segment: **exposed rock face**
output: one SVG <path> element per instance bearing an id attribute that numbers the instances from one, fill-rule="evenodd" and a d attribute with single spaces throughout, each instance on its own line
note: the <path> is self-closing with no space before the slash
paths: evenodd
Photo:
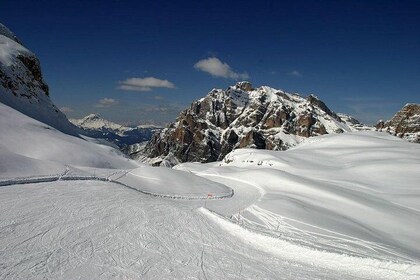
<path id="1" fill-rule="evenodd" d="M 253 90 L 252 85 L 251 83 L 246 81 L 241 81 L 243 82 L 238 82 L 236 85 L 238 88 L 244 91 L 251 91 Z"/>
<path id="2" fill-rule="evenodd" d="M 78 129 L 69 122 L 66 117 L 51 101 L 49 97 L 49 90 L 48 86 L 43 79 L 39 60 L 35 55 L 23 46 L 20 40 L 4 25 L 0 24 L 0 102 L 5 104 L 31 117 L 62 131 L 67 133 L 74 134 L 78 134 Z"/>
<path id="3" fill-rule="evenodd" d="M 192 161 L 209 162 L 220 160 L 228 153 L 236 148 L 253 147 L 259 149 L 284 150 L 300 142 L 305 138 L 330 133 L 334 133 L 355 130 L 327 107 L 323 102 L 313 95 L 306 98 L 264 86 L 254 89 L 249 82 L 240 82 L 226 90 L 214 89 L 205 97 L 192 103 L 189 108 L 182 112 L 176 121 L 159 133 L 155 134 L 142 152 L 142 156 L 154 158 L 153 163 L 168 165 L 165 161 L 168 156 L 175 158 L 180 162 Z"/>
<path id="4" fill-rule="evenodd" d="M 380 120 L 376 126 L 376 129 L 380 131 L 386 131 L 391 134 L 415 143 L 420 143 L 420 104 L 407 104 L 398 112 L 397 112 L 391 120 L 385 122 Z"/>

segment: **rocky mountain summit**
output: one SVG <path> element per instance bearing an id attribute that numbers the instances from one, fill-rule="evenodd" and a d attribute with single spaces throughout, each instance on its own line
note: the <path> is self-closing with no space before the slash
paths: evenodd
<path id="1" fill-rule="evenodd" d="M 49 88 L 43 78 L 39 60 L 33 53 L 23 46 L 22 42 L 6 27 L 0 23 L 0 102 L 5 104 L 31 117 L 62 131 L 71 134 L 77 134 L 78 129 L 68 121 L 66 117 L 51 101 L 49 97 Z"/>
<path id="2" fill-rule="evenodd" d="M 142 125 L 135 127 L 128 127 L 107 120 L 96 114 L 91 114 L 81 119 L 70 119 L 71 122 L 83 130 L 83 134 L 93 138 L 104 139 L 117 145 L 121 149 L 129 153 L 133 148 L 128 146 L 135 144 L 138 145 L 143 142 L 149 141 L 154 133 L 160 131 L 160 127 L 149 125 Z"/>
<path id="3" fill-rule="evenodd" d="M 415 143 L 420 143 L 420 104 L 409 103 L 405 105 L 402 109 L 395 114 L 393 118 L 385 122 L 380 120 L 376 126 L 376 129 L 380 131 L 385 131 L 391 134 Z"/>
<path id="4" fill-rule="evenodd" d="M 292 94 L 266 86 L 255 88 L 248 82 L 243 81 L 226 89 L 213 89 L 204 97 L 192 103 L 190 107 L 181 113 L 176 121 L 160 132 L 155 134 L 142 152 L 136 156 L 145 159 L 155 165 L 171 165 L 181 162 L 191 161 L 206 162 L 221 160 L 227 153 L 237 148 L 253 147 L 258 149 L 285 150 L 295 145 L 308 137 L 321 135 L 329 133 L 340 133 L 354 131 L 360 123 L 355 119 L 345 115 L 339 115 L 330 110 L 320 99 L 313 95 L 304 98 L 296 94 Z"/>

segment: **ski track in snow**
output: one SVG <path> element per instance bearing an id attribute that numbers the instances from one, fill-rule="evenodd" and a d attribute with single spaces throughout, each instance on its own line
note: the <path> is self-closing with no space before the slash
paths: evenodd
<path id="1" fill-rule="evenodd" d="M 298 261 L 283 260 L 268 253 L 261 252 L 232 236 L 194 208 L 180 201 L 164 200 L 144 195 L 125 188 L 120 188 L 111 183 L 82 181 L 74 182 L 59 182 L 21 185 L 0 189 L 1 220 L 0 229 L 1 242 L 0 261 L 0 279 L 72 279 L 76 278 L 95 279 L 121 278 L 126 279 L 242 279 L 246 278 L 259 279 L 335 279 L 334 268 L 323 268 L 308 266 Z M 340 279 L 364 279 L 356 275 L 340 274 Z"/>
<path id="2" fill-rule="evenodd" d="M 103 177 L 92 175 L 69 175 L 70 169 L 68 166 L 62 174 L 31 177 L 26 177 L 3 180 L 0 180 L 0 187 L 10 186 L 24 184 L 44 183 L 58 181 L 102 181 L 115 183 L 142 193 L 147 195 L 164 198 L 193 200 L 197 199 L 202 200 L 207 200 L 222 199 L 232 197 L 234 193 L 233 189 L 228 193 L 214 193 L 213 191 L 211 196 L 206 193 L 196 193 L 174 194 L 157 193 L 143 190 L 141 186 L 131 184 L 131 185 L 118 181 L 131 172 L 127 170 L 120 170 Z M 153 179 L 155 178 L 144 177 L 149 179 Z M 134 175 L 138 178 L 142 176 Z M 111 177 L 116 176 L 116 179 Z"/>
<path id="3" fill-rule="evenodd" d="M 273 237 L 299 245 L 318 250 L 323 251 L 327 250 L 331 252 L 352 256 L 368 258 L 374 258 L 384 261 L 405 261 L 409 263 L 416 263 L 416 261 L 406 257 L 388 247 L 378 243 L 360 239 L 350 236 L 320 228 L 319 228 L 324 234 L 313 231 L 300 229 L 292 224 L 303 224 L 310 228 L 317 228 L 316 226 L 304 223 L 278 214 L 262 208 L 252 203 L 258 200 L 264 195 L 264 191 L 254 185 L 245 182 L 239 179 L 221 175 L 195 172 L 195 174 L 209 178 L 217 178 L 222 182 L 235 189 L 235 196 L 230 199 L 229 204 L 234 208 L 221 209 L 216 202 L 212 202 L 206 203 L 206 207 L 214 213 L 223 213 L 223 216 L 231 216 L 230 221 L 236 223 L 249 230 Z M 246 184 L 258 190 L 259 195 L 252 196 L 245 186 Z M 238 182 L 242 184 L 241 188 L 234 187 Z M 254 199 L 246 201 L 246 197 Z M 255 218 L 260 221 L 262 222 L 255 222 Z M 248 218 L 250 214 L 254 219 Z M 221 201 L 219 204 L 225 204 Z"/>
<path id="4" fill-rule="evenodd" d="M 312 231 L 299 229 L 291 223 L 303 224 L 308 227 L 317 228 L 316 226 L 308 224 L 289 218 L 285 217 L 262 208 L 252 204 L 241 213 L 233 215 L 233 220 L 245 227 L 255 231 L 289 241 L 297 244 L 306 246 L 320 250 L 325 250 L 327 247 L 329 251 L 361 257 L 375 258 L 386 261 L 399 261 L 403 260 L 413 262 L 405 256 L 400 254 L 385 246 L 378 243 L 368 241 L 320 228 L 322 231 L 326 231 L 330 234 L 323 234 Z M 263 223 L 264 227 L 259 223 L 244 216 L 244 212 L 251 214 Z"/>
<path id="5" fill-rule="evenodd" d="M 0 169 L 1 173 L 0 190 L 0 279 L 305 279 L 420 279 L 420 265 L 418 261 L 418 210 L 418 148 L 378 134 L 328 137 L 320 137 L 319 143 L 307 143 L 278 157 L 268 151 L 238 151 L 231 154 L 229 166 L 197 165 L 193 168 L 201 178 L 190 173 L 172 169 L 159 169 L 143 166 L 124 158 L 115 150 L 63 134 L 0 104 L 0 129 L 9 133 L 0 134 Z M 359 210 L 346 218 L 350 225 L 342 223 L 343 211 Z M 316 210 L 323 209 L 317 203 L 328 203 L 326 215 Z M 389 200 L 373 192 L 378 190 L 396 199 Z M 397 247 L 396 251 L 373 241 L 384 241 L 388 245 Z M 307 177 L 295 176 L 293 171 L 301 172 L 303 166 Z M 364 208 L 373 211 L 371 218 L 365 219 Z M 321 172 L 325 173 L 325 182 L 309 179 L 322 179 Z M 380 185 L 375 183 L 383 177 L 388 179 Z M 396 160 L 391 164 L 382 164 L 390 158 Z M 302 205 L 309 208 L 307 212 L 300 211 Z M 351 192 L 364 186 L 363 192 Z M 337 218 L 322 223 L 323 218 Z M 349 181 L 341 188 L 343 178 Z M 258 172 L 263 166 L 267 172 Z M 335 179 L 340 185 L 332 185 Z"/>
<path id="6" fill-rule="evenodd" d="M 256 185 L 241 179 L 226 176 L 218 174 L 209 174 L 198 172 L 193 172 L 194 174 L 212 179 L 218 182 L 223 183 L 235 190 L 235 195 L 229 201 L 229 205 L 222 201 L 206 202 L 205 207 L 214 212 L 230 218 L 232 222 L 240 224 L 243 227 L 255 232 L 281 239 L 292 243 L 322 251 L 326 250 L 340 254 L 344 254 L 352 256 L 374 258 L 385 261 L 405 261 L 411 263 L 415 263 L 415 261 L 402 255 L 388 247 L 378 243 L 364 240 L 325 229 L 286 217 L 262 208 L 253 203 L 260 200 L 265 193 L 265 191 Z M 292 224 L 303 224 L 308 228 L 318 229 L 325 233 L 319 233 L 315 231 L 301 229 Z M 236 184 L 241 184 L 241 188 L 235 188 Z M 255 222 L 256 219 L 261 222 Z"/>
<path id="7" fill-rule="evenodd" d="M 163 200 L 158 197 L 148 196 L 129 188 L 118 188 L 113 182 L 99 181 L 78 181 L 70 182 L 62 180 L 55 182 L 19 185 L 0 189 L 1 220 L 0 227 L 1 246 L 0 257 L 0 279 L 29 278 L 34 279 L 46 277 L 56 279 L 91 278 L 165 279 L 169 278 L 184 279 L 188 277 L 202 279 L 362 279 L 418 279 L 420 275 L 419 265 L 401 264 L 364 258 L 358 258 L 310 249 L 257 233 L 234 224 L 231 220 L 203 210 L 197 211 L 197 201 Z M 216 207 L 219 201 L 208 201 L 209 208 Z M 120 171 L 110 175 L 119 177 L 127 171 Z M 339 259 L 340 266 L 327 263 Z"/>

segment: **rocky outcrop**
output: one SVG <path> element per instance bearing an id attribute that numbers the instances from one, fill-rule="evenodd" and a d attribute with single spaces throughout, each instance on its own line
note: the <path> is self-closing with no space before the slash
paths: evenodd
<path id="1" fill-rule="evenodd" d="M 385 122 L 383 121 L 379 121 L 376 126 L 377 131 L 385 131 L 391 134 L 415 143 L 420 143 L 420 104 L 412 104 L 406 104 L 400 111 L 395 114 L 393 118 Z"/>
<path id="2" fill-rule="evenodd" d="M 251 91 L 253 90 L 252 85 L 251 83 L 246 81 L 241 81 L 243 82 L 239 82 L 236 84 L 237 88 L 238 88 L 244 91 Z"/>
<path id="3" fill-rule="evenodd" d="M 66 117 L 51 101 L 49 97 L 49 88 L 43 78 L 39 60 L 34 54 L 24 47 L 19 39 L 4 25 L 0 24 L 0 102 L 5 104 L 35 119 L 51 126 L 66 133 L 76 135 L 80 131 L 68 121 Z"/>
<path id="4" fill-rule="evenodd" d="M 340 117 L 329 109 L 323 102 L 313 95 L 305 98 L 295 94 L 291 94 L 265 86 L 254 89 L 249 82 L 240 82 L 224 90 L 220 89 L 213 89 L 203 98 L 192 103 L 189 108 L 182 112 L 174 123 L 153 136 L 142 152 L 137 157 L 153 158 L 153 163 L 168 165 L 165 161 L 168 157 L 180 162 L 192 161 L 209 162 L 220 160 L 233 149 L 249 147 L 260 149 L 284 150 L 297 144 L 305 138 L 330 133 L 335 133 L 355 130 L 351 126 L 342 121 Z"/>

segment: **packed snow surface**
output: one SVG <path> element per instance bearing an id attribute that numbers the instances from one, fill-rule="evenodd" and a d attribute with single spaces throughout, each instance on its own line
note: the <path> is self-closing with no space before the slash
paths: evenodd
<path id="1" fill-rule="evenodd" d="M 91 140 L 67 135 L 0 104 L 0 279 L 300 279 L 420 279 L 419 240 L 415 233 L 419 231 L 419 192 L 418 187 L 419 147 L 385 134 L 361 133 L 315 138 L 294 149 L 285 152 L 238 150 L 228 155 L 223 163 L 181 165 L 174 169 L 147 167 L 126 158 L 113 148 L 95 143 Z"/>
<path id="2" fill-rule="evenodd" d="M 234 218 L 247 227 L 313 248 L 357 256 L 373 257 L 386 260 L 404 260 L 410 262 L 420 262 L 420 164 L 420 147 L 384 133 L 372 132 L 359 132 L 339 135 L 328 135 L 309 139 L 297 147 L 284 152 L 275 152 L 263 150 L 243 149 L 236 150 L 227 155 L 222 163 L 200 165 L 194 164 L 181 164 L 176 169 L 189 170 L 203 177 L 214 178 L 226 183 L 230 180 L 232 185 L 242 182 L 251 183 L 260 190 L 260 198 L 243 209 L 237 209 Z"/>

